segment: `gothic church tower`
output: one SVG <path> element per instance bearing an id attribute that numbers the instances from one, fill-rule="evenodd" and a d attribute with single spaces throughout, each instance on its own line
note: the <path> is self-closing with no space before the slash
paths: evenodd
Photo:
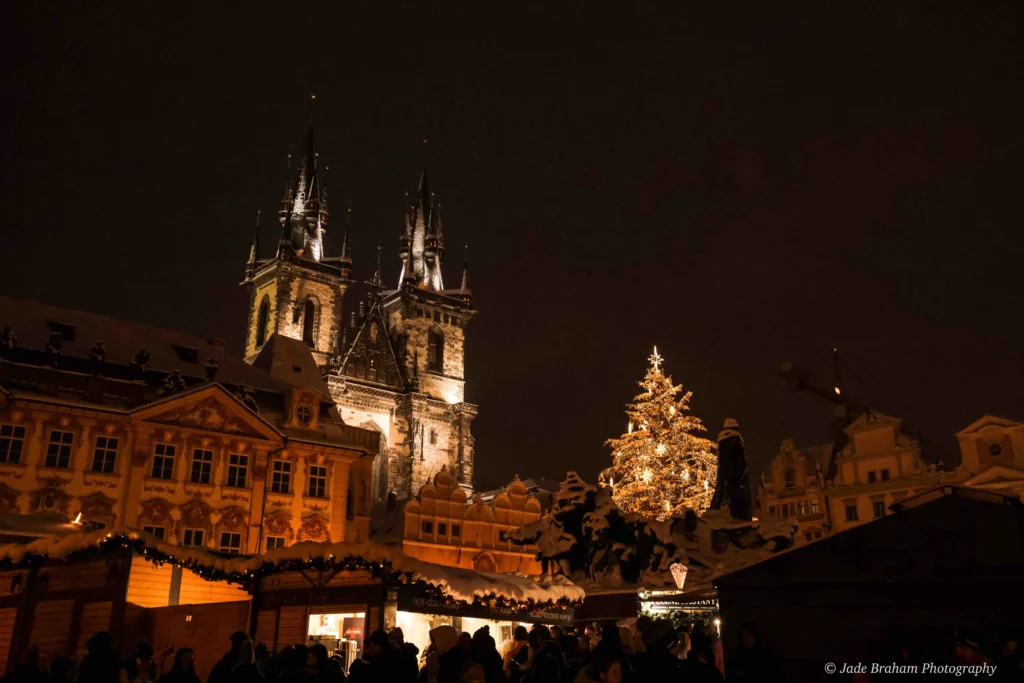
<path id="1" fill-rule="evenodd" d="M 324 365 L 337 344 L 341 319 L 343 298 L 350 282 L 351 261 L 348 255 L 348 238 L 346 234 L 340 257 L 329 258 L 324 255 L 323 242 L 328 220 L 327 189 L 320 179 L 312 129 L 310 127 L 305 151 L 294 184 L 288 180 L 279 211 L 281 233 L 272 258 L 260 258 L 259 225 L 253 241 L 243 283 L 250 295 L 249 316 L 244 358 L 251 363 L 268 339 L 275 333 L 302 340 L 309 345 L 319 365 Z"/>
<path id="2" fill-rule="evenodd" d="M 361 493 L 381 502 L 393 493 L 398 499 L 411 498 L 443 468 L 465 489 L 472 490 L 474 442 L 470 429 L 478 407 L 465 402 L 464 340 L 466 327 L 473 316 L 467 266 L 463 270 L 459 288 L 445 289 L 442 271 L 445 252 L 440 209 L 428 187 L 428 174 L 424 168 L 414 204 L 406 208 L 399 244 L 401 271 L 395 289 L 385 288 L 378 249 L 377 269 L 368 283 L 371 291 L 367 299 L 351 305 L 343 320 L 342 302 L 349 284 L 352 265 L 346 233 L 341 256 L 333 259 L 323 257 L 323 237 L 328 219 L 326 192 L 319 179 L 311 131 L 295 185 L 288 183 L 279 215 L 282 231 L 276 254 L 270 259 L 260 259 L 258 239 L 254 239 L 244 283 L 251 295 L 246 357 L 251 363 L 274 332 L 306 341 L 321 368 L 344 423 L 380 433 L 381 451 L 374 463 L 371 489 Z"/>

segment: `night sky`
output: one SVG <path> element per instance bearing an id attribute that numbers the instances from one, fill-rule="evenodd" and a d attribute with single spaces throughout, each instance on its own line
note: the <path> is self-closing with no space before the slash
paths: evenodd
<path id="1" fill-rule="evenodd" d="M 248 302 L 241 282 L 257 207 L 264 211 L 263 245 L 274 243 L 289 146 L 299 153 L 311 118 L 331 190 L 330 254 L 340 251 L 345 203 L 352 202 L 355 276 L 370 277 L 378 239 L 384 247 L 386 279 L 396 281 L 403 192 L 414 191 L 423 160 L 422 137 L 428 135 L 431 184 L 445 208 L 446 281 L 456 284 L 468 241 L 476 317 L 467 332 L 467 399 L 481 406 L 476 423 L 478 488 L 500 486 L 513 475 L 561 477 L 568 468 L 591 480 L 611 461 L 604 440 L 625 430 L 624 411 L 656 343 L 671 375 L 694 393 L 692 405 L 714 437 L 726 416 L 738 418 L 755 469 L 767 463 L 787 436 L 807 446 L 827 440 L 831 407 L 808 394 L 795 394 L 774 374 L 780 362 L 792 359 L 828 380 L 833 345 L 847 358 L 849 393 L 877 409 L 912 420 L 952 466 L 960 461 L 954 433 L 987 412 L 1024 420 L 1024 242 L 1022 36 L 1024 3 L 891 2 L 881 11 L 859 4 L 815 3 L 789 13 L 764 3 L 693 3 L 685 12 L 627 3 L 608 16 L 575 3 L 519 3 L 455 12 L 429 2 L 356 8 L 355 3 L 283 3 L 277 7 L 190 5 L 22 2 L 3 5 L 1 59 L 0 293 L 227 339 L 240 352 Z"/>

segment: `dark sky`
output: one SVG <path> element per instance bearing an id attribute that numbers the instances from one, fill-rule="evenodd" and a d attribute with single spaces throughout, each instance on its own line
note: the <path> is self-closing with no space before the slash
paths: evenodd
<path id="1" fill-rule="evenodd" d="M 714 435 L 727 415 L 739 419 L 755 468 L 768 461 L 786 436 L 806 446 L 826 440 L 830 406 L 806 394 L 793 394 L 774 374 L 780 361 L 793 360 L 827 377 L 831 348 L 838 345 L 858 379 L 847 387 L 860 400 L 913 421 L 952 463 L 959 461 L 954 433 L 986 412 L 1024 419 L 1024 316 L 1022 3 L 916 2 L 810 4 L 790 12 L 759 3 L 618 4 L 613 15 L 584 3 L 486 4 L 488 13 L 446 10 L 431 2 L 356 8 L 357 3 L 248 5 L 123 3 L 5 3 L 2 15 L 0 292 L 223 338 L 240 350 L 247 302 L 241 282 L 256 208 L 271 216 L 283 191 L 288 146 L 300 147 L 312 115 L 322 165 L 328 165 L 334 214 L 328 249 L 340 250 L 341 206 L 352 200 L 357 277 L 370 277 L 378 238 L 384 246 L 387 279 L 396 279 L 402 192 L 414 190 L 422 160 L 421 137 L 430 135 L 431 183 L 445 207 L 448 281 L 457 279 L 463 242 L 471 244 L 472 283 L 479 314 L 469 328 L 467 398 L 481 406 L 476 426 L 478 487 L 498 486 L 513 474 L 560 476 L 570 467 L 590 480 L 611 458 L 602 441 L 624 429 L 623 404 L 632 397 L 654 343 L 666 358 L 668 372 L 694 392 L 693 407 Z M 264 244 L 278 234 L 267 221 Z"/>

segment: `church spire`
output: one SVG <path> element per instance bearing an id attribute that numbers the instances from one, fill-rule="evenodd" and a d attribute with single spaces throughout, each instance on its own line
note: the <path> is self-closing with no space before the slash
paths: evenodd
<path id="1" fill-rule="evenodd" d="M 259 257 L 259 226 L 261 213 L 260 209 L 257 209 L 253 241 L 251 246 L 248 264 L 255 264 Z"/>
<path id="2" fill-rule="evenodd" d="M 375 271 L 371 279 L 367 284 L 379 290 L 383 288 L 383 284 L 381 260 L 381 246 L 378 240 L 377 249 L 377 258 Z"/>
<path id="3" fill-rule="evenodd" d="M 459 291 L 458 298 L 468 305 L 471 303 L 471 293 L 469 281 L 468 243 L 464 247 L 465 251 L 464 266 L 462 276 L 461 285 Z"/>

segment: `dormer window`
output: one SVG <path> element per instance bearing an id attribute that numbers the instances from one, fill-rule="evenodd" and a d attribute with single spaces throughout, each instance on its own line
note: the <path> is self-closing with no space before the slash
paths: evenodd
<path id="1" fill-rule="evenodd" d="M 795 483 L 796 473 L 794 469 L 787 469 L 785 473 L 785 487 L 794 487 Z"/>
<path id="2" fill-rule="evenodd" d="M 1001 455 L 1002 450 L 1000 444 L 996 443 L 989 444 L 989 452 L 991 456 L 997 457 Z"/>
<path id="3" fill-rule="evenodd" d="M 311 408 L 307 404 L 303 404 L 297 407 L 296 413 L 297 419 L 300 424 L 307 426 L 312 423 L 313 415 Z"/>

